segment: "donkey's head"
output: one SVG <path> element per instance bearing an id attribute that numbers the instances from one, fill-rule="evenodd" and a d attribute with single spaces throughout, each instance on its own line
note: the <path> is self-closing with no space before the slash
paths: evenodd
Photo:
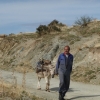
<path id="1" fill-rule="evenodd" d="M 42 61 L 44 62 L 44 65 L 50 65 L 52 63 L 50 62 L 52 61 L 48 60 L 43 59 Z"/>

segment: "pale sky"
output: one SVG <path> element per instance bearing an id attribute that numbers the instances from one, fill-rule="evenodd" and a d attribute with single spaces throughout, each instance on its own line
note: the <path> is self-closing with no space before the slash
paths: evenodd
<path id="1" fill-rule="evenodd" d="M 55 19 L 69 26 L 74 24 L 75 20 L 80 17 L 85 15 L 88 16 L 95 18 L 100 19 L 100 10 L 99 12 L 100 6 L 100 0 L 0 0 L 0 34 L 8 34 L 12 33 L 27 32 L 35 32 L 37 27 L 41 24 L 47 24 L 51 22 L 51 21 Z"/>

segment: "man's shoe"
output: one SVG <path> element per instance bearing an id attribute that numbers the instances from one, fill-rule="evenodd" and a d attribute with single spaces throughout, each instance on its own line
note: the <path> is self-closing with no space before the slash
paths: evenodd
<path id="1" fill-rule="evenodd" d="M 62 96 L 59 92 L 59 100 L 63 100 L 62 97 Z"/>
<path id="2" fill-rule="evenodd" d="M 62 94 L 59 94 L 59 100 L 66 100 L 64 99 Z"/>
<path id="3" fill-rule="evenodd" d="M 59 100 L 62 100 L 61 95 L 60 93 L 59 96 Z"/>
<path id="4" fill-rule="evenodd" d="M 66 100 L 64 98 L 61 100 Z"/>

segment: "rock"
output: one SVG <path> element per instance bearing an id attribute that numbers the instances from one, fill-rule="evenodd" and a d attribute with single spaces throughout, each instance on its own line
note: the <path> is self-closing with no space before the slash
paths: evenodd
<path id="1" fill-rule="evenodd" d="M 58 48 L 59 50 L 59 45 L 58 44 L 56 45 L 47 53 L 43 56 L 43 59 L 50 60 L 50 61 L 53 60 L 53 59 L 56 55 Z"/>
<path id="2" fill-rule="evenodd" d="M 100 47 L 100 43 L 96 43 L 98 44 L 95 44 L 94 48 L 95 46 L 96 48 Z"/>
<path id="3" fill-rule="evenodd" d="M 77 36 L 77 33 L 73 31 L 70 31 L 69 34 Z"/>

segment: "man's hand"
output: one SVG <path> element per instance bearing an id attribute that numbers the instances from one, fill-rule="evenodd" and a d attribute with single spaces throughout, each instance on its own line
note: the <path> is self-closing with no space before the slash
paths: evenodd
<path id="1" fill-rule="evenodd" d="M 54 74 L 58 76 L 58 73 L 56 73 Z"/>
<path id="2" fill-rule="evenodd" d="M 58 75 L 58 71 L 55 70 L 54 73 L 54 75 Z"/>
<path id="3" fill-rule="evenodd" d="M 54 78 L 55 73 L 54 75 L 53 73 L 52 78 Z"/>

